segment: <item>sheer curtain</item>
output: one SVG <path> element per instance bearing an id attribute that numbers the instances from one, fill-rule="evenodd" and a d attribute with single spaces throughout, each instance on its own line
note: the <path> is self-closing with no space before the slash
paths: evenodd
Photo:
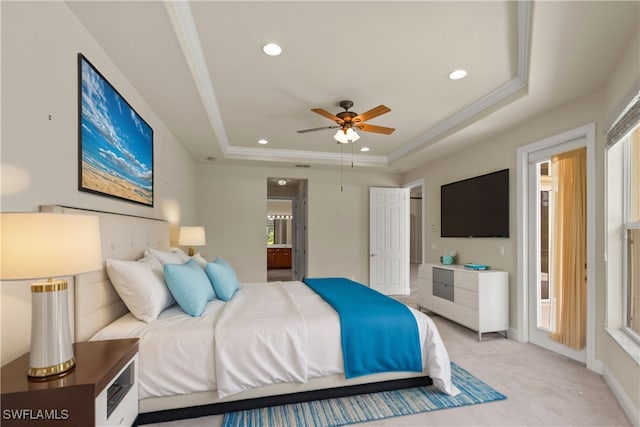
<path id="1" fill-rule="evenodd" d="M 552 325 L 551 339 L 575 349 L 581 349 L 585 347 L 586 327 L 586 300 L 587 296 L 586 277 L 586 224 L 587 220 L 586 203 L 586 149 L 582 148 L 554 156 L 551 162 L 554 180 L 553 203 L 554 208 L 553 233 L 550 262 L 553 287 L 552 294 L 556 309 L 555 321 Z"/>

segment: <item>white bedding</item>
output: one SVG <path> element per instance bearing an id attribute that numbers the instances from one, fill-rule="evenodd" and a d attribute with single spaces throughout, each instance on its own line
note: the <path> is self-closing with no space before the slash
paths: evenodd
<path id="1" fill-rule="evenodd" d="M 143 399 L 151 397 L 169 396 L 217 389 L 221 398 L 253 387 L 287 381 L 305 382 L 309 379 L 343 373 L 339 318 L 335 310 L 313 291 L 301 282 L 244 283 L 230 302 L 215 300 L 207 305 L 202 317 L 196 318 L 186 315 L 177 305 L 167 309 L 152 323 L 145 323 L 128 314 L 104 328 L 94 336 L 92 340 L 136 337 L 140 339 L 139 398 Z M 447 351 L 432 320 L 422 313 L 411 309 L 417 321 L 421 340 L 423 366 L 437 388 L 446 393 L 454 395 L 459 392 L 450 382 L 450 363 Z"/>

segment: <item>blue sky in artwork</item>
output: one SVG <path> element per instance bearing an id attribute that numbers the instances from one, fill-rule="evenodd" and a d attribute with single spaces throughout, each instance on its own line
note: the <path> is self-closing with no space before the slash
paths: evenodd
<path id="1" fill-rule="evenodd" d="M 82 114 L 81 119 L 83 148 L 82 159 L 104 173 L 122 179 L 147 190 L 152 191 L 153 175 L 153 131 L 111 86 L 83 59 L 81 63 L 82 83 Z"/>

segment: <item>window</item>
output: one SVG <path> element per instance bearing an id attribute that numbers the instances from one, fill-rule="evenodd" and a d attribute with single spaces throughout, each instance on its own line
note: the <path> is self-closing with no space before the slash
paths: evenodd
<path id="1" fill-rule="evenodd" d="M 625 310 L 625 327 L 640 343 L 640 124 L 621 141 L 625 146 L 621 148 L 626 151 L 627 155 L 624 164 L 625 171 L 624 190 L 624 209 L 625 215 L 623 228 L 624 232 L 624 247 L 626 263 L 625 276 L 624 306 Z"/>
<path id="2" fill-rule="evenodd" d="M 606 318 L 607 330 L 612 338 L 616 341 L 640 364 L 640 291 L 640 93 L 637 93 L 607 133 L 606 168 L 606 219 L 607 311 Z"/>

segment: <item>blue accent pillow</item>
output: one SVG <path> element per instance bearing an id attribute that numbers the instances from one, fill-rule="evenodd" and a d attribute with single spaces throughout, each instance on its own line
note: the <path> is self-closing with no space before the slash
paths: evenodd
<path id="1" fill-rule="evenodd" d="M 191 259 L 184 264 L 165 264 L 163 268 L 165 281 L 172 295 L 181 308 L 188 314 L 192 316 L 197 317 L 201 315 L 207 302 L 213 300 L 216 296 L 207 276 L 199 264 L 195 260 Z"/>
<path id="2" fill-rule="evenodd" d="M 209 279 L 217 297 L 224 301 L 229 301 L 239 288 L 239 281 L 232 267 L 224 260 L 218 257 L 215 262 L 208 262 L 206 265 L 205 272 Z"/>

